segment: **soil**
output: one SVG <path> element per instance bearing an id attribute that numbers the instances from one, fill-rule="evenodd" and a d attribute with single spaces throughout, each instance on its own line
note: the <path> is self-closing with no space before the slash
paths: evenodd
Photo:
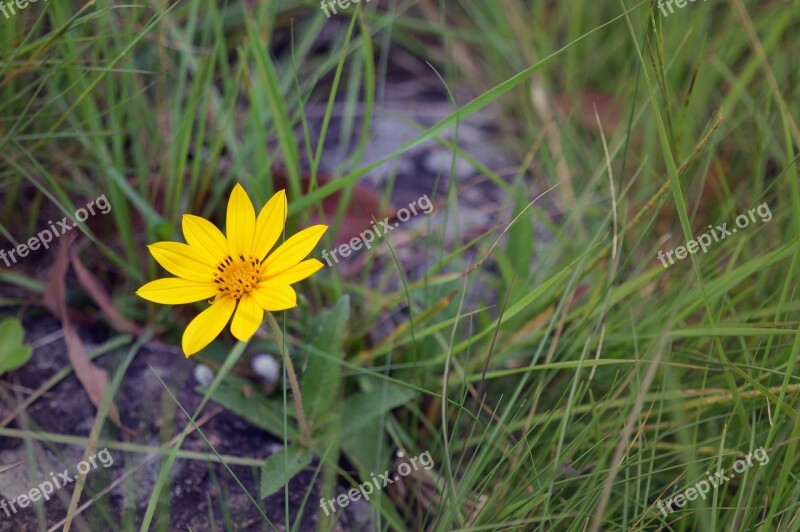
<path id="1" fill-rule="evenodd" d="M 136 432 L 132 443 L 155 446 L 179 433 L 187 420 L 179 411 L 175 420 L 165 419 L 163 412 L 174 412 L 168 405 L 172 400 L 154 373 L 160 376 L 187 411 L 193 412 L 203 397 L 193 389 L 199 384 L 192 374 L 197 362 L 150 344 L 137 354 L 127 371 L 118 394 L 125 401 L 117 401 L 122 422 Z M 154 521 L 153 529 L 202 531 L 215 529 L 226 530 L 222 503 L 237 531 L 258 531 L 268 529 L 251 501 L 222 466 L 204 461 L 177 458 L 171 470 L 168 498 L 170 521 L 162 528 Z M 83 446 L 46 442 L 36 439 L 0 437 L 0 464 L 12 464 L 35 455 L 37 464 L 24 463 L 0 474 L 0 496 L 7 500 L 27 492 L 65 469 L 74 475 L 76 466 L 82 460 Z M 96 411 L 74 374 L 70 374 L 7 427 L 39 433 L 85 437 L 90 432 Z M 35 345 L 51 334 L 54 338 L 35 350 L 30 362 L 5 379 L 22 390 L 35 389 L 68 364 L 64 340 L 59 337 L 60 325 L 54 318 L 44 315 L 25 319 L 26 343 Z M 220 454 L 252 458 L 266 458 L 282 447 L 282 442 L 227 411 L 222 410 L 201 427 Z M 139 527 L 160 469 L 162 459 L 156 458 L 137 470 L 95 503 L 107 512 L 112 523 L 127 515 Z M 56 490 L 49 501 L 40 501 L 7 516 L 0 510 L 0 531 L 23 532 L 40 530 L 38 513 L 49 528 L 66 516 L 73 484 L 68 484 L 64 489 Z M 86 478 L 86 488 L 80 502 L 86 502 L 127 471 L 134 469 L 148 455 L 109 448 L 113 463 L 106 469 L 98 459 Z M 313 477 L 311 470 L 298 474 L 290 483 L 289 511 L 293 523 Z M 263 500 L 264 511 L 279 530 L 283 530 L 285 506 L 282 492 Z M 260 478 L 258 468 L 234 465 L 230 468 L 257 499 Z M 74 523 L 74 530 L 104 531 L 119 528 L 98 517 L 103 512 L 91 511 L 91 521 L 79 516 Z M 123 347 L 95 359 L 96 364 L 110 371 L 120 364 L 129 349 Z M 107 340 L 107 331 L 80 329 L 81 338 L 89 348 Z M 185 441 L 181 449 L 206 453 L 211 451 L 198 434 L 192 432 Z M 103 440 L 123 442 L 129 438 L 108 421 L 101 436 Z M 315 512 L 306 510 L 299 530 L 314 530 Z M 0 417 L 8 416 L 17 400 L 4 400 L 0 410 Z M 345 511 L 340 524 L 346 529 L 349 516 Z M 218 411 L 212 401 L 203 413 Z M 315 501 L 313 488 L 309 501 Z M 17 391 L 21 398 L 26 391 Z"/>

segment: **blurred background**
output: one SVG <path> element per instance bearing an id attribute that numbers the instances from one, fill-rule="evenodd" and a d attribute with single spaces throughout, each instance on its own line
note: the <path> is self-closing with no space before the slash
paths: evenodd
<path id="1" fill-rule="evenodd" d="M 523 0 L 370 0 L 347 2 L 185 0 L 141 3 L 13 1 L 0 12 L 0 496 L 17 504 L 15 512 L 0 505 L 0 530 L 686 530 L 797 530 L 800 387 L 797 278 L 800 229 L 798 40 L 800 1 L 606 2 Z M 226 203 L 235 184 L 241 182 L 258 210 L 277 189 L 288 193 L 287 236 L 318 222 L 331 227 L 311 257 L 319 258 L 385 219 L 393 230 L 297 285 L 299 307 L 276 314 L 286 345 L 265 325 L 247 345 L 238 345 L 228 331 L 188 360 L 179 348 L 184 327 L 207 303 L 162 307 L 134 295 L 142 284 L 165 275 L 145 246 L 163 240 L 182 241 L 181 215 L 203 216 L 224 229 Z M 106 448 L 111 458 L 43 500 L 21 504 L 19 496 Z M 761 447 L 766 456 L 700 498 L 674 498 Z M 302 439 L 283 356 L 292 359 L 313 439 Z M 394 480 L 367 499 L 342 495 L 384 473 Z M 691 241 L 724 225 L 737 231 L 692 254 Z M 402 220 L 401 210 L 424 197 L 432 209 Z M 403 465 L 425 453 L 431 461 L 403 476 Z M 743 226 L 736 217 L 760 208 Z M 336 512 L 324 502 L 340 497 Z"/>

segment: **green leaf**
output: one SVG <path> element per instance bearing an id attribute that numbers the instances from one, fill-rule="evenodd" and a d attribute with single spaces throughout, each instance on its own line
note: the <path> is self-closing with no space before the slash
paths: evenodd
<path id="1" fill-rule="evenodd" d="M 347 437 L 368 425 L 371 421 L 376 419 L 393 409 L 409 402 L 415 395 L 415 391 L 405 388 L 393 387 L 389 388 L 357 393 L 347 399 L 344 404 L 343 410 L 346 414 L 342 420 L 341 432 L 343 437 Z"/>
<path id="2" fill-rule="evenodd" d="M 510 227 L 508 233 L 508 243 L 507 250 L 513 270 L 516 275 L 516 282 L 525 283 L 530 275 L 531 263 L 533 256 L 534 229 L 532 219 L 532 211 L 528 208 Z M 515 216 L 522 212 L 528 205 L 529 201 L 524 194 L 517 195 L 517 203 L 514 212 Z"/>
<path id="3" fill-rule="evenodd" d="M 260 497 L 263 499 L 275 493 L 286 485 L 297 474 L 311 463 L 312 455 L 308 449 L 302 449 L 295 447 L 291 447 L 282 449 L 266 459 L 262 472 L 260 492 Z"/>
<path id="4" fill-rule="evenodd" d="M 392 452 L 387 442 L 381 438 L 375 438 L 374 435 L 383 433 L 386 429 L 385 425 L 378 417 L 360 424 L 361 428 L 355 427 L 347 434 L 342 436 L 342 450 L 349 460 L 356 468 L 361 478 L 369 478 L 369 472 L 383 471 L 391 465 Z"/>
<path id="5" fill-rule="evenodd" d="M 21 324 L 14 318 L 8 318 L 0 322 L 0 374 L 17 369 L 26 363 L 30 358 L 33 350 L 23 343 L 24 332 Z"/>
<path id="6" fill-rule="evenodd" d="M 212 396 L 213 400 L 257 427 L 262 429 L 274 435 L 282 438 L 284 434 L 283 411 L 283 403 L 268 399 L 248 380 L 230 375 L 222 382 Z M 288 425 L 287 432 L 289 439 L 296 437 L 297 431 L 294 426 Z M 208 388 L 200 385 L 198 392 L 205 394 Z"/>
<path id="7" fill-rule="evenodd" d="M 375 418 L 356 432 L 342 440 L 342 449 L 349 462 L 355 466 L 361 480 L 369 481 L 371 472 L 380 472 L 390 468 L 393 458 L 392 451 L 384 438 L 375 438 L 374 434 L 380 434 L 386 429 L 381 419 Z M 402 530 L 406 529 L 405 522 L 399 514 L 396 506 L 389 501 L 387 496 L 381 496 L 376 492 L 370 502 L 381 515 L 383 520 L 389 525 L 387 529 Z"/>
<path id="8" fill-rule="evenodd" d="M 260 96 L 268 101 L 273 118 L 272 122 L 274 126 L 283 157 L 290 179 L 290 191 L 294 194 L 301 194 L 300 179 L 299 152 L 292 122 L 289 117 L 286 101 L 281 92 L 281 86 L 277 70 L 269 55 L 267 46 L 256 45 L 251 47 L 255 61 L 257 75 L 260 82 L 256 86 L 262 89 Z M 247 29 L 250 39 L 256 43 L 262 43 L 257 25 L 247 18 Z"/>
<path id="9" fill-rule="evenodd" d="M 321 313 L 319 318 L 317 327 L 313 328 L 307 341 L 312 350 L 303 377 L 302 386 L 303 404 L 306 415 L 311 424 L 320 425 L 321 418 L 331 407 L 338 393 L 341 367 L 341 360 L 344 354 L 342 345 L 345 330 L 350 314 L 350 307 L 349 296 L 344 296 L 333 309 Z"/>

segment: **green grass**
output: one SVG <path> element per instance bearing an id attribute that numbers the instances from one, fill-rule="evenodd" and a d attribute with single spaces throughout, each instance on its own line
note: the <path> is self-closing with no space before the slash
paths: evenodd
<path id="1" fill-rule="evenodd" d="M 797 47 L 800 1 L 694 2 L 665 18 L 648 2 L 546 2 L 539 0 L 373 1 L 328 20 L 315 2 L 229 3 L 186 0 L 137 4 L 38 2 L 0 24 L 0 235 L 7 250 L 104 193 L 113 207 L 102 223 L 79 223 L 82 254 L 122 315 L 146 332 L 119 331 L 91 357 L 125 349 L 90 433 L 80 437 L 51 433 L 30 423 L 25 411 L 72 371 L 66 367 L 34 391 L 1 388 L 7 413 L 0 436 L 26 441 L 30 464 L 58 445 L 116 449 L 130 464 L 165 456 L 145 513 L 113 516 L 102 492 L 75 518 L 82 483 L 71 493 L 73 528 L 168 529 L 170 468 L 176 458 L 208 462 L 223 499 L 245 487 L 229 466 L 249 466 L 262 490 L 248 494 L 266 530 L 285 522 L 298 531 L 303 514 L 318 514 L 320 530 L 335 523 L 318 509 L 317 497 L 330 498 L 395 465 L 398 448 L 411 458 L 429 450 L 435 464 L 423 483 L 407 482 L 405 494 L 387 490 L 371 501 L 374 529 L 491 530 L 540 529 L 796 530 L 798 513 L 800 303 L 797 298 L 800 213 Z M 460 125 L 481 110 L 494 116 L 498 146 L 512 155 L 505 168 L 479 167 L 484 179 L 506 192 L 500 220 L 480 235 L 445 239 L 445 214 L 463 210 L 460 184 L 443 177 L 436 212 L 410 234 L 426 259 L 423 272 L 402 262 L 402 243 L 387 236 L 391 249 L 365 251 L 365 268 L 351 280 L 332 267 L 301 283 L 301 307 L 277 316 L 287 345 L 256 339 L 255 345 L 293 358 L 313 438 L 303 438 L 287 376 L 273 395 L 241 396 L 242 377 L 227 372 L 242 364 L 245 346 L 222 339 L 196 359 L 224 366 L 214 384 L 197 392 L 280 438 L 288 450 L 274 458 L 220 455 L 210 442 L 203 453 L 180 448 L 185 434 L 204 429 L 186 422 L 190 412 L 164 384 L 161 445 L 123 439 L 107 415 L 129 363 L 150 335 L 178 346 L 186 314 L 135 298 L 136 287 L 162 274 L 143 246 L 158 240 L 180 240 L 180 216 L 188 211 L 224 225 L 225 203 L 234 184 L 241 181 L 259 208 L 271 195 L 276 174 L 287 176 L 290 235 L 319 213 L 336 229 L 353 205 L 355 190 L 373 170 L 398 161 L 425 142 L 445 145 L 455 157 L 472 158 L 457 143 Z M 376 163 L 363 162 L 383 112 L 392 71 L 411 57 L 432 66 L 418 74 L 439 80 L 450 114 L 431 127 L 415 124 L 419 135 Z M 38 312 L 57 250 L 51 247 L 0 271 L 0 302 L 4 316 Z M 763 445 L 770 460 L 664 517 L 655 504 L 665 500 Z M 666 269 L 656 257 L 765 202 L 773 215 Z M 287 479 L 300 470 L 313 476 L 320 492 L 290 493 Z M 236 516 L 219 501 L 202 501 L 227 530 L 237 530 Z M 329 181 L 321 174 L 324 143 L 345 156 Z M 67 301 L 74 309 L 97 310 L 80 287 L 67 286 Z M 281 515 L 268 515 L 262 498 L 269 493 L 284 498 Z M 331 128 L 335 106 L 345 110 L 342 128 Z M 342 192 L 335 211 L 321 207 L 324 199 Z M 598 107 L 602 135 L 591 104 L 596 94 L 606 97 Z M 396 180 L 377 191 L 389 199 Z M 325 109 L 321 119 L 308 118 L 311 109 Z M 320 246 L 332 248 L 331 230 Z"/>

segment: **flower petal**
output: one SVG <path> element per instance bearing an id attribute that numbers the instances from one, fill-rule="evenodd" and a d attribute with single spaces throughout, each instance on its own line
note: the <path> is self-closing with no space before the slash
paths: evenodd
<path id="1" fill-rule="evenodd" d="M 285 310 L 297 306 L 297 298 L 296 293 L 293 288 L 285 284 L 266 281 L 262 281 L 255 290 L 251 292 L 251 296 L 260 307 L 269 311 L 276 311 Z"/>
<path id="2" fill-rule="evenodd" d="M 267 277 L 268 282 L 290 285 L 303 280 L 309 277 L 321 269 L 324 265 L 322 262 L 316 259 L 310 259 L 303 261 L 283 272 L 273 276 Z"/>
<path id="3" fill-rule="evenodd" d="M 256 223 L 255 236 L 252 250 L 255 257 L 262 260 L 273 247 L 280 237 L 284 227 L 288 211 L 288 205 L 285 192 L 283 189 L 274 194 L 264 206 L 258 216 Z"/>
<path id="4" fill-rule="evenodd" d="M 218 300 L 208 308 L 202 312 L 189 323 L 183 335 L 182 341 L 182 345 L 184 353 L 188 357 L 200 351 L 215 339 L 225 327 L 234 311 L 236 307 L 236 301 L 230 297 L 225 297 Z"/>
<path id="5" fill-rule="evenodd" d="M 136 294 L 146 300 L 157 303 L 173 305 L 190 303 L 214 297 L 218 293 L 218 288 L 216 284 L 212 282 L 203 283 L 179 278 L 165 278 L 152 281 L 146 284 L 137 290 Z"/>
<path id="6" fill-rule="evenodd" d="M 182 230 L 187 243 L 195 249 L 204 251 L 215 264 L 221 262 L 228 254 L 228 243 L 222 232 L 211 222 L 203 218 L 194 215 L 184 214 L 182 220 Z"/>
<path id="7" fill-rule="evenodd" d="M 186 244 L 175 242 L 158 242 L 147 247 L 157 262 L 168 271 L 178 277 L 193 281 L 206 282 L 213 282 L 214 263 L 210 262 L 207 255 Z"/>
<path id="8" fill-rule="evenodd" d="M 264 263 L 264 270 L 266 276 L 271 277 L 288 270 L 302 261 L 314 248 L 328 227 L 325 225 L 316 225 L 303 230 L 294 235 L 278 247 L 273 253 L 269 255 Z"/>
<path id="9" fill-rule="evenodd" d="M 255 232 L 255 211 L 253 205 L 243 187 L 237 183 L 232 192 L 228 203 L 227 214 L 226 230 L 228 242 L 228 248 L 231 255 L 238 256 L 242 255 L 246 257 L 250 256 Z"/>
<path id="10" fill-rule="evenodd" d="M 255 333 L 263 321 L 264 314 L 264 310 L 258 305 L 250 294 L 246 294 L 240 299 L 231 324 L 231 331 L 234 337 L 243 342 L 248 341 Z"/>

